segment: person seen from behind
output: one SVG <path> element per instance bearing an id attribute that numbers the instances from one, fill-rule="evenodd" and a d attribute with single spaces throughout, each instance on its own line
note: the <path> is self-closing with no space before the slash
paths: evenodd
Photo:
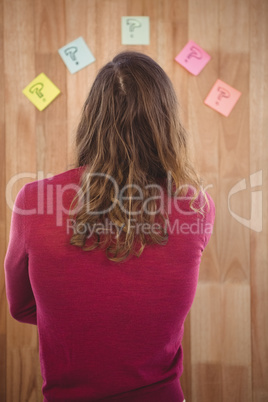
<path id="1" fill-rule="evenodd" d="M 179 118 L 178 103 L 172 83 L 161 67 L 149 56 L 136 52 L 122 52 L 100 69 L 85 101 L 76 137 L 77 164 L 75 168 L 49 178 L 26 184 L 19 192 L 13 210 L 9 243 L 5 261 L 6 289 L 11 315 L 20 322 L 38 325 L 40 360 L 43 383 L 44 402 L 86 402 L 95 401 L 156 402 L 182 402 L 185 397 L 180 382 L 183 369 L 182 341 L 185 321 L 195 297 L 202 254 L 211 236 L 215 213 L 214 201 L 202 187 L 202 181 L 190 162 L 187 136 Z"/>

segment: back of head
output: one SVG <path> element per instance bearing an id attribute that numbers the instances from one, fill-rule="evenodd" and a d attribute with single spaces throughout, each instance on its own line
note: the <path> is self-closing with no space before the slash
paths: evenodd
<path id="1" fill-rule="evenodd" d="M 82 178 L 79 199 L 82 206 L 76 217 L 76 224 L 86 223 L 91 225 L 97 222 L 103 222 L 107 218 L 123 230 L 113 243 L 111 235 L 105 237 L 104 245 L 108 257 L 112 260 L 119 261 L 132 254 L 140 255 L 145 245 L 149 243 L 164 243 L 168 236 L 162 232 L 147 236 L 139 235 L 130 229 L 129 221 L 134 218 L 139 223 L 154 222 L 157 215 L 163 216 L 157 207 L 156 193 L 158 184 L 164 184 L 169 173 L 176 188 L 187 183 L 199 187 L 199 180 L 188 160 L 186 135 L 178 117 L 178 103 L 171 81 L 161 67 L 147 55 L 135 52 L 124 52 L 119 54 L 99 71 L 84 106 L 76 137 L 78 166 L 87 166 Z M 87 247 L 87 234 L 85 230 L 83 234 L 74 233 L 71 243 L 89 250 L 102 245 L 97 234 L 94 243 Z M 140 197 L 141 190 L 150 201 L 146 204 L 146 212 Z M 119 198 L 116 190 L 125 189 L 125 200 Z M 139 253 L 134 251 L 137 240 L 140 245 Z"/>

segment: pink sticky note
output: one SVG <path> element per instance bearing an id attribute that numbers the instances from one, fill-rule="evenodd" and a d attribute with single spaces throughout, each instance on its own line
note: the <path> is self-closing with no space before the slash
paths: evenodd
<path id="1" fill-rule="evenodd" d="M 241 95 L 241 92 L 240 92 L 219 79 L 218 79 L 213 86 L 206 98 L 204 102 L 207 105 L 218 112 L 227 117 L 230 113 L 233 108 Z"/>
<path id="2" fill-rule="evenodd" d="M 190 40 L 186 45 L 176 57 L 175 60 L 191 73 L 194 75 L 198 75 L 209 61 L 211 58 L 209 54 L 207 53 L 199 46 L 193 41 Z"/>

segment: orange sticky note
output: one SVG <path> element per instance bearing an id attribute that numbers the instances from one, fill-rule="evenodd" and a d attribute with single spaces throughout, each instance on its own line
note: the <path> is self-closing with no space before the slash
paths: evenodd
<path id="1" fill-rule="evenodd" d="M 206 98 L 204 102 L 206 105 L 217 111 L 223 115 L 227 117 L 230 113 L 233 108 L 241 95 L 241 92 L 232 87 L 219 79 L 218 79 L 213 86 Z"/>

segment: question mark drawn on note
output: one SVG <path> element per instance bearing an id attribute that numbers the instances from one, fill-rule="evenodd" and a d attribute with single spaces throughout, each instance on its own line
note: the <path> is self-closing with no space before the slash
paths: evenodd
<path id="1" fill-rule="evenodd" d="M 35 84 L 29 88 L 29 92 L 33 94 L 35 93 L 39 98 L 41 98 L 45 95 L 41 92 L 44 86 L 44 84 L 40 82 Z M 46 100 L 44 97 L 43 99 L 44 103 Z"/>
<path id="2" fill-rule="evenodd" d="M 78 50 L 78 48 L 74 46 L 71 46 L 64 50 L 64 53 L 68 56 L 70 56 L 73 61 L 75 61 L 77 65 L 79 64 L 76 58 L 75 52 L 76 54 Z"/>
<path id="3" fill-rule="evenodd" d="M 185 62 L 188 62 L 189 59 L 193 57 L 194 58 L 198 59 L 202 59 L 202 54 L 200 50 L 196 47 L 195 46 L 191 46 L 190 48 L 191 52 L 190 52 L 185 60 Z"/>
<path id="4" fill-rule="evenodd" d="M 132 19 L 127 19 L 127 25 L 129 25 L 130 37 L 134 37 L 133 33 L 136 27 L 137 28 L 141 27 L 141 22 L 136 19 L 130 18 Z"/>
<path id="5" fill-rule="evenodd" d="M 222 98 L 229 98 L 230 96 L 230 92 L 224 88 L 222 87 L 218 87 L 217 89 L 219 93 L 217 97 L 217 99 L 216 104 L 219 105 L 219 101 L 220 102 Z"/>

